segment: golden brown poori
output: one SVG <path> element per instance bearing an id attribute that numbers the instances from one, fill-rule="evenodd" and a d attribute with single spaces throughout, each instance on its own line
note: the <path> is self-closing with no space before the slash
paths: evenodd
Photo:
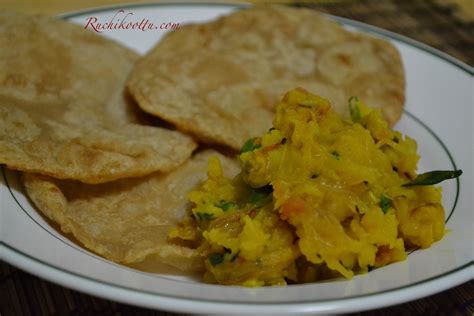
<path id="1" fill-rule="evenodd" d="M 0 162 L 13 169 L 44 174 L 63 179 L 75 179 L 89 183 L 99 183 L 126 177 L 146 175 L 155 171 L 170 171 L 187 160 L 196 146 L 191 138 L 179 132 L 157 127 L 139 125 L 137 115 L 133 109 L 136 105 L 124 94 L 124 83 L 138 55 L 119 44 L 81 28 L 77 25 L 47 17 L 22 15 L 2 12 L 0 16 L 0 112 Z"/>
<path id="2" fill-rule="evenodd" d="M 247 139 L 261 134 L 271 126 L 274 106 L 285 92 L 296 87 L 302 87 L 331 101 L 335 110 L 344 117 L 348 117 L 347 99 L 355 94 L 374 107 L 382 109 L 385 118 L 392 126 L 401 115 L 404 102 L 404 73 L 399 53 L 393 45 L 385 41 L 359 33 L 349 32 L 336 22 L 330 20 L 313 10 L 280 6 L 258 6 L 238 11 L 210 23 L 186 25 L 169 34 L 144 56 L 138 60 L 127 83 L 128 89 L 143 110 L 173 123 L 181 130 L 197 136 L 201 141 L 224 144 L 238 150 Z"/>
<path id="3" fill-rule="evenodd" d="M 50 219 L 59 224 L 63 232 L 70 233 L 86 247 L 112 261 L 120 263 L 131 263 L 143 261 L 148 255 L 158 255 L 163 262 L 189 272 L 198 270 L 203 266 L 198 257 L 198 252 L 167 240 L 168 231 L 179 222 L 188 210 L 189 204 L 186 194 L 206 178 L 208 157 L 217 156 L 221 160 L 228 176 L 234 176 L 238 171 L 238 160 L 226 157 L 213 150 L 208 150 L 198 153 L 177 169 L 168 173 L 155 173 L 144 177 L 123 179 L 103 184 L 86 184 L 71 180 L 59 180 L 51 177 L 27 173 L 22 178 L 29 196 L 40 211 Z"/>

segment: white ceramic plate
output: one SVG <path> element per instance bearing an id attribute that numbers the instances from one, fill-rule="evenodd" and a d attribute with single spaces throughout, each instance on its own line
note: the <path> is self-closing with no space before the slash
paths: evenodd
<path id="1" fill-rule="evenodd" d="M 357 276 L 351 281 L 331 281 L 314 284 L 261 288 L 227 287 L 203 284 L 186 278 L 142 273 L 110 262 L 87 251 L 62 236 L 41 217 L 26 197 L 15 173 L 4 168 L 0 178 L 1 258 L 20 268 L 62 285 L 95 295 L 132 304 L 167 310 L 201 313 L 220 312 L 244 313 L 345 312 L 377 308 L 412 300 L 435 293 L 469 280 L 473 277 L 473 111 L 473 69 L 466 65 L 440 52 L 414 41 L 364 24 L 337 18 L 348 27 L 388 39 L 396 45 L 401 52 L 407 76 L 406 110 L 396 128 L 412 136 L 418 141 L 421 156 L 420 171 L 463 168 L 464 173 L 460 179 L 443 183 L 443 200 L 449 232 L 444 239 L 428 249 L 411 253 L 406 261 L 375 270 L 366 275 Z M 226 5 L 180 4 L 157 4 L 122 7 L 125 14 L 132 13 L 129 20 L 139 21 L 143 18 L 160 23 L 174 22 L 178 23 L 205 21 L 234 10 L 235 6 Z M 163 35 L 165 31 L 109 30 L 102 34 L 117 40 L 141 53 L 146 52 Z M 119 8 L 107 8 L 67 15 L 63 18 L 85 25 L 88 17 L 95 17 L 100 21 L 106 22 L 116 14 Z"/>

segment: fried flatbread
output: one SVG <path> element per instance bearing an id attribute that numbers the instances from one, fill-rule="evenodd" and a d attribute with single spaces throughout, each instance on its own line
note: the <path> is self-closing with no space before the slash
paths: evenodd
<path id="1" fill-rule="evenodd" d="M 404 102 L 404 73 L 398 50 L 391 44 L 382 40 L 348 31 L 312 10 L 277 6 L 264 6 L 242 10 L 209 23 L 186 25 L 170 33 L 147 54 L 137 62 L 127 83 L 129 90 L 141 108 L 150 113 L 175 124 L 179 129 L 198 136 L 203 141 L 225 144 L 237 149 L 250 137 L 259 135 L 271 126 L 274 106 L 285 92 L 296 87 L 300 87 L 329 99 L 334 109 L 344 116 L 348 117 L 348 98 L 353 95 L 358 96 L 371 106 L 381 108 L 385 118 L 392 124 L 397 121 L 402 111 Z"/>
<path id="2" fill-rule="evenodd" d="M 179 132 L 156 127 L 139 125 L 139 119 L 131 99 L 124 94 L 124 83 L 138 55 L 112 41 L 85 30 L 77 25 L 47 17 L 22 15 L 2 12 L 0 16 L 0 102 L 0 162 L 13 169 L 44 174 L 63 179 L 74 179 L 89 183 L 98 183 L 133 176 L 141 176 L 157 171 L 171 171 L 189 158 L 196 145 L 190 137 Z"/>
<path id="3" fill-rule="evenodd" d="M 24 173 L 23 182 L 31 199 L 43 214 L 60 225 L 62 231 L 71 234 L 89 249 L 115 262 L 128 264 L 142 261 L 148 256 L 153 256 L 156 260 L 189 272 L 201 269 L 203 263 L 197 251 L 168 241 L 167 237 L 169 229 L 176 226 L 189 209 L 190 204 L 186 197 L 187 193 L 194 188 L 202 181 L 206 179 L 207 161 L 210 156 L 219 156 L 227 176 L 233 176 L 239 172 L 238 160 L 225 157 L 212 149 L 198 153 L 180 167 L 169 173 L 155 173 L 141 178 L 123 179 L 108 183 L 91 185 L 69 180 L 59 180 L 46 176 Z"/>

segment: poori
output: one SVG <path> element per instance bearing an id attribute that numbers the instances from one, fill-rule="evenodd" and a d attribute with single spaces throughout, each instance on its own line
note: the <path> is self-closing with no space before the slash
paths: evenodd
<path id="1" fill-rule="evenodd" d="M 385 119 L 392 125 L 399 119 L 404 106 L 404 71 L 400 56 L 396 48 L 389 42 L 362 34 L 348 31 L 336 22 L 332 21 L 313 10 L 283 6 L 257 6 L 247 9 L 243 9 L 208 23 L 185 25 L 170 33 L 144 56 L 138 60 L 127 83 L 127 87 L 142 109 L 176 125 L 178 129 L 194 135 L 204 142 L 224 144 L 237 150 L 248 138 L 260 135 L 270 127 L 275 105 L 285 92 L 299 86 L 331 100 L 334 109 L 344 117 L 348 118 L 347 101 L 350 96 L 358 96 L 374 107 L 381 109 Z"/>
<path id="2" fill-rule="evenodd" d="M 0 15 L 0 113 L 0 162 L 13 169 L 43 174 L 63 179 L 74 179 L 89 183 L 99 183 L 126 177 L 146 175 L 155 171 L 169 171 L 177 167 L 189 158 L 196 145 L 190 137 L 179 132 L 157 127 L 140 125 L 135 104 L 124 92 L 124 83 L 135 61 L 139 57 L 134 52 L 112 41 L 88 31 L 83 30 L 80 26 L 48 17 L 22 15 L 3 11 Z"/>
<path id="3" fill-rule="evenodd" d="M 144 177 L 123 179 L 101 184 L 86 184 L 72 180 L 61 180 L 46 176 L 28 173 L 24 173 L 23 180 L 27 193 L 33 202 L 42 213 L 57 224 L 64 233 L 70 233 L 88 249 L 112 261 L 119 263 L 130 263 L 139 262 L 152 255 L 158 256 L 162 262 L 188 272 L 196 271 L 202 268 L 202 261 L 198 252 L 190 247 L 169 241 L 167 237 L 170 229 L 179 223 L 189 209 L 189 204 L 185 195 L 206 178 L 207 162 L 209 157 L 219 157 L 228 176 L 234 176 L 238 170 L 238 162 L 234 159 L 228 158 L 213 150 L 208 150 L 198 153 L 180 167 L 169 173 L 155 173 Z"/>

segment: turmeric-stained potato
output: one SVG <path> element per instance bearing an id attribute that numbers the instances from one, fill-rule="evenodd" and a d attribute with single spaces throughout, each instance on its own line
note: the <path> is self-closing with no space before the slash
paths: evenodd
<path id="1" fill-rule="evenodd" d="M 24 173 L 23 181 L 29 196 L 43 214 L 60 225 L 62 232 L 70 233 L 86 247 L 112 261 L 127 264 L 140 262 L 152 255 L 155 260 L 188 272 L 197 271 L 203 268 L 202 259 L 197 251 L 191 248 L 169 241 L 167 237 L 170 228 L 177 224 L 187 212 L 189 204 L 185 195 L 206 178 L 208 157 L 215 156 L 220 158 L 228 176 L 234 176 L 238 171 L 238 162 L 234 159 L 228 158 L 211 149 L 197 154 L 176 170 L 166 174 L 156 173 L 141 178 L 123 179 L 103 184 L 86 184 L 70 180 L 59 180 L 46 176 Z"/>
<path id="2" fill-rule="evenodd" d="M 135 106 L 124 93 L 124 82 L 138 56 L 127 48 L 70 23 L 47 17 L 31 16 L 2 12 L 0 18 L 0 162 L 13 169 L 44 174 L 58 178 L 79 180 L 88 183 L 98 183 L 126 177 L 146 175 L 155 171 L 170 171 L 188 159 L 196 146 L 191 138 L 178 132 L 156 127 L 139 125 Z"/>
<path id="3" fill-rule="evenodd" d="M 238 11 L 210 23 L 186 25 L 170 33 L 145 56 L 138 61 L 127 83 L 129 90 L 142 109 L 174 124 L 180 129 L 197 136 L 203 141 L 224 144 L 238 150 L 248 138 L 260 135 L 270 127 L 275 105 L 285 92 L 299 86 L 330 100 L 334 109 L 344 117 L 348 117 L 347 101 L 350 96 L 355 95 L 377 108 L 381 108 L 385 119 L 392 125 L 399 119 L 404 103 L 404 73 L 399 53 L 395 47 L 386 41 L 348 31 L 312 10 L 277 6 L 263 6 Z"/>
<path id="4" fill-rule="evenodd" d="M 295 89 L 288 92 L 278 104 L 272 128 L 260 137 L 250 139 L 243 147 L 239 156 L 241 171 L 237 177 L 227 179 L 217 158 L 209 160 L 208 179 L 189 194 L 189 200 L 193 203 L 192 216 L 186 217 L 170 234 L 177 239 L 199 243 L 205 266 L 204 281 L 226 285 L 260 286 L 310 282 L 342 276 L 346 278 L 407 258 L 405 250 L 420 246 L 426 248 L 442 238 L 445 232 L 443 207 L 441 203 L 441 189 L 431 184 L 459 175 L 460 172 L 436 172 L 436 180 L 426 174 L 417 176 L 417 144 L 413 139 L 389 128 L 378 110 L 371 109 L 360 100 L 351 100 L 351 120 L 344 120 L 334 112 L 329 101 L 301 89 Z"/>

